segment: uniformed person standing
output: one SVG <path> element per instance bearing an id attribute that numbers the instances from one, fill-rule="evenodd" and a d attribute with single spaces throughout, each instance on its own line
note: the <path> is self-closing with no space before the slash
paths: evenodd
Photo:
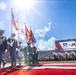
<path id="1" fill-rule="evenodd" d="M 0 68 L 1 66 L 2 56 L 4 51 L 5 51 L 6 48 L 7 50 L 7 41 L 5 36 L 3 36 L 4 32 L 4 27 L 3 26 L 5 25 L 0 25 Z M 4 64 L 4 59 L 3 61 L 3 66 Z"/>
<path id="2" fill-rule="evenodd" d="M 16 66 L 16 49 L 18 46 L 17 40 L 15 38 L 16 34 L 15 36 L 14 32 L 8 40 L 8 44 L 10 52 L 11 62 L 11 66 Z"/>
<path id="3" fill-rule="evenodd" d="M 37 53 L 37 49 L 34 45 L 34 43 L 32 43 L 32 64 L 36 64 L 38 61 L 37 60 L 38 54 Z"/>
<path id="4" fill-rule="evenodd" d="M 22 42 L 19 42 L 18 45 L 18 49 L 16 55 L 17 53 L 17 55 L 19 66 L 21 66 L 21 62 L 24 57 L 23 51 Z"/>
<path id="5" fill-rule="evenodd" d="M 27 43 L 27 47 L 24 48 L 24 54 L 25 60 L 25 64 L 30 65 L 31 64 L 32 56 L 32 49 L 30 45 L 31 45 L 29 41 Z"/>

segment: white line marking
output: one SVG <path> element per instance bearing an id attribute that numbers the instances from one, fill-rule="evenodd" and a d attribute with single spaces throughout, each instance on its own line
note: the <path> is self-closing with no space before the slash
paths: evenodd
<path id="1" fill-rule="evenodd" d="M 15 69 L 76 69 L 76 64 L 75 67 L 72 63 L 72 66 L 68 66 L 66 63 L 66 65 L 60 64 L 44 64 L 41 66 L 26 66 L 22 68 L 23 67 L 17 68 Z M 4 68 L 10 67 L 10 64 L 6 64 L 5 67 L 1 67 Z M 70 63 L 69 65 L 71 65 Z M 17 65 L 18 65 L 18 64 L 17 63 Z"/>
<path id="2" fill-rule="evenodd" d="M 15 68 L 18 69 L 76 69 L 76 67 L 69 67 L 57 66 L 27 66 L 23 68 Z"/>

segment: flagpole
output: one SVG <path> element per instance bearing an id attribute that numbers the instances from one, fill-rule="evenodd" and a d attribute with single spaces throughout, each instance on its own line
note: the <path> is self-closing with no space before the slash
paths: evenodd
<path id="1" fill-rule="evenodd" d="M 26 42 L 27 44 L 26 32 L 26 23 L 24 23 L 25 25 L 25 36 Z"/>
<path id="2" fill-rule="evenodd" d="M 11 36 L 13 31 L 12 29 L 13 27 L 12 23 L 12 20 L 13 8 L 11 8 Z"/>
<path id="3" fill-rule="evenodd" d="M 32 44 L 32 36 L 31 31 L 31 27 L 30 25 L 30 30 L 31 42 Z"/>
<path id="4" fill-rule="evenodd" d="M 26 45 L 27 43 L 26 32 L 26 23 L 24 23 L 25 27 L 25 35 Z M 26 54 L 26 59 L 25 57 L 26 61 L 25 59 L 27 65 L 27 61 L 28 55 Z M 28 45 L 26 48 L 26 53 L 29 53 L 28 52 Z"/>
<path id="5" fill-rule="evenodd" d="M 26 50 L 27 54 L 26 58 L 27 56 L 27 61 L 28 63 L 28 58 L 29 58 L 28 54 L 29 50 L 28 52 L 28 46 L 26 47 L 27 49 L 26 48 L 27 52 Z M 25 35 L 26 43 L 27 45 L 27 41 L 26 32 L 26 22 L 25 25 Z M 30 61 L 29 64 L 30 66 Z"/>
<path id="6" fill-rule="evenodd" d="M 20 29 L 19 25 L 19 22 L 17 18 L 17 25 Z M 18 43 L 19 41 L 19 32 L 18 33 Z M 18 31 L 20 30 L 16 30 Z"/>

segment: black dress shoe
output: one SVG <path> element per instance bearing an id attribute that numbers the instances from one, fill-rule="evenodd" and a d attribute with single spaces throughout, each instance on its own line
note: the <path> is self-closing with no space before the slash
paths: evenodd
<path id="1" fill-rule="evenodd" d="M 3 66 L 4 67 L 6 63 L 4 61 Z"/>

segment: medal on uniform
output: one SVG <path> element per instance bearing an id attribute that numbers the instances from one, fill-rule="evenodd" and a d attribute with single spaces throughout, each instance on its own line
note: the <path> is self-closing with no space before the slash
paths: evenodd
<path id="1" fill-rule="evenodd" d="M 11 40 L 10 46 L 12 47 L 14 42 L 14 41 Z"/>

